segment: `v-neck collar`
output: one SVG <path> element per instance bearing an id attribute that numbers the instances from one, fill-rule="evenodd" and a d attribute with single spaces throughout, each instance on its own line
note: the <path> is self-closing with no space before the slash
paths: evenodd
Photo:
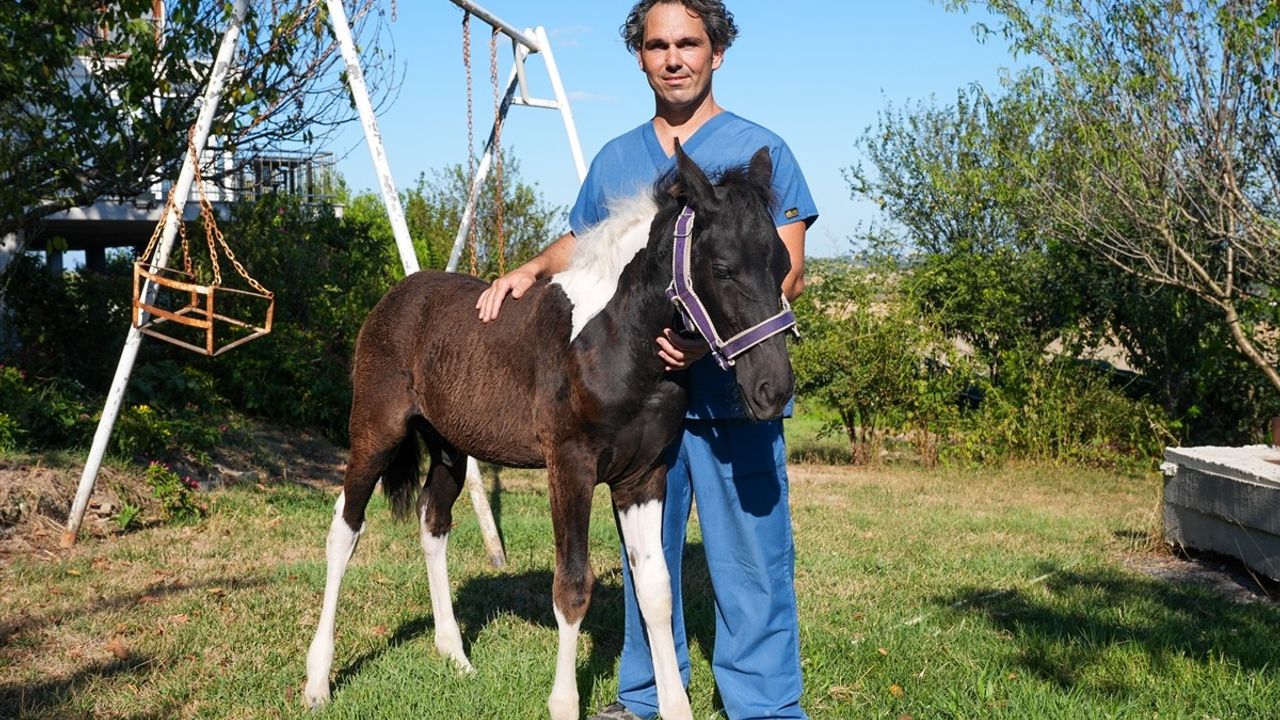
<path id="1" fill-rule="evenodd" d="M 729 111 L 723 110 L 707 120 L 688 138 L 682 142 L 682 147 L 687 154 L 691 154 L 721 127 L 727 122 L 732 115 Z M 658 138 L 654 123 L 651 119 L 646 125 L 646 130 L 643 134 L 646 147 L 656 168 L 663 171 L 674 163 L 674 155 L 667 155 Z"/>

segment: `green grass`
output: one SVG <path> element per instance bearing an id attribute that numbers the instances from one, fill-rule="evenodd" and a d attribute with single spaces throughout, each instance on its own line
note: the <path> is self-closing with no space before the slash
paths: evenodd
<path id="1" fill-rule="evenodd" d="M 1197 587 L 1172 585 L 1124 570 L 1121 558 L 1140 549 L 1152 523 L 1158 482 L 1036 464 L 984 471 L 794 467 L 792 492 L 806 690 L 804 704 L 814 718 L 1077 718 L 1081 717 L 1270 718 L 1280 704 L 1275 648 L 1280 647 L 1280 612 L 1274 604 L 1236 605 Z M 317 618 L 324 574 L 323 545 L 334 497 L 330 492 L 279 485 L 225 489 L 209 495 L 211 515 L 195 527 L 156 527 L 78 547 L 60 561 L 23 559 L 0 569 L 0 718 L 312 717 L 300 705 L 305 653 Z M 553 674 L 556 634 L 549 598 L 552 558 L 546 496 L 538 474 L 503 472 L 497 512 L 511 565 L 501 570 L 488 567 L 468 500 L 459 500 L 451 543 L 451 577 L 456 608 L 476 675 L 460 676 L 433 651 L 429 593 L 414 527 L 391 523 L 385 502 L 376 500 L 340 600 L 333 704 L 316 718 L 542 718 Z M 598 491 L 591 532 L 592 561 L 599 578 L 579 649 L 578 678 L 585 710 L 612 700 L 621 638 L 620 560 L 606 493 Z M 696 529 L 685 565 L 693 663 L 692 700 L 696 718 L 712 716 L 716 707 L 710 668 L 712 610 Z"/>

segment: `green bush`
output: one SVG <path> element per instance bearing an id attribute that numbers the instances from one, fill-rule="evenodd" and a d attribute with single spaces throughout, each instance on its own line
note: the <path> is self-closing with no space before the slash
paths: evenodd
<path id="1" fill-rule="evenodd" d="M 1148 466 L 1160 457 L 1162 446 L 1173 439 L 1174 425 L 1158 405 L 1129 397 L 1122 389 L 1115 386 L 1107 370 L 1067 358 L 1046 358 L 1039 352 L 1003 353 L 1001 384 L 981 383 L 981 404 L 961 416 L 954 427 L 954 435 L 959 441 L 943 449 L 944 456 L 968 462 L 988 464 L 1013 459 L 1057 460 L 1093 466 L 1119 468 Z"/>
<path id="2" fill-rule="evenodd" d="M 857 463 L 877 459 L 888 431 L 906 432 L 926 464 L 937 459 L 936 427 L 952 411 L 961 376 L 946 369 L 954 362 L 943 336 L 901 291 L 894 271 L 881 267 L 863 267 L 837 261 L 816 263 L 810 273 L 814 278 L 795 306 L 803 340 L 793 346 L 792 359 L 797 381 L 797 392 L 803 397 L 816 399 L 834 411 Z"/>
<path id="3" fill-rule="evenodd" d="M 56 377 L 31 379 L 26 373 L 12 366 L 0 366 L 0 406 L 6 419 L 0 422 L 0 447 L 9 451 L 47 447 L 67 447 L 83 444 L 92 431 L 92 420 L 88 413 L 85 389 L 74 379 Z"/>
<path id="4" fill-rule="evenodd" d="M 204 514 L 206 510 L 195 501 L 193 491 L 197 485 L 189 478 L 181 478 L 167 466 L 153 461 L 148 467 L 145 474 L 145 480 L 152 489 L 153 495 L 160 504 L 164 521 L 182 524 L 197 522 Z"/>

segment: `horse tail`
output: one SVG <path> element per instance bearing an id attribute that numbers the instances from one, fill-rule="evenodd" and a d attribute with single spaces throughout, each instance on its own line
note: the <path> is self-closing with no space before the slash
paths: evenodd
<path id="1" fill-rule="evenodd" d="M 419 472 L 421 458 L 418 433 L 412 429 L 404 437 L 394 451 L 394 457 L 382 476 L 383 491 L 389 502 L 393 516 L 396 520 L 405 520 L 413 516 L 421 487 Z"/>

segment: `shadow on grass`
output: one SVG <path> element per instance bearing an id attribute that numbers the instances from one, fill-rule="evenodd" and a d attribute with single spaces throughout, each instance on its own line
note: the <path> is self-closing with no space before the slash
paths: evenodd
<path id="1" fill-rule="evenodd" d="M 89 718 L 94 716 L 92 705 L 86 706 L 76 701 L 85 693 L 87 688 L 107 680 L 136 673 L 145 674 L 149 666 L 157 661 L 153 656 L 139 655 L 88 665 L 68 675 L 33 684 L 11 685 L 0 685 L 0 717 L 35 720 L 45 718 L 60 720 L 82 717 Z M 175 704 L 161 707 L 150 707 L 134 715 L 122 716 L 132 720 L 158 720 L 177 716 L 178 708 Z"/>
<path id="2" fill-rule="evenodd" d="M 58 718 L 93 717 L 91 710 L 80 711 L 75 699 L 103 681 L 137 672 L 143 676 L 154 666 L 165 666 L 173 659 L 160 656 L 132 655 L 126 658 L 107 662 L 87 662 L 65 675 L 30 683 L 13 683 L 0 685 L 0 718 Z M 77 606 L 40 614 L 24 614 L 0 627 L 0 648 L 20 636 L 97 614 L 112 614 L 150 603 L 161 602 L 163 598 L 188 594 L 203 596 L 210 588 L 220 588 L 227 594 L 268 585 L 269 581 L 263 578 L 223 577 L 195 583 L 151 583 L 140 589 L 104 597 Z M 175 717 L 179 713 L 175 706 L 149 709 L 127 718 L 143 720 Z"/>
<path id="3" fill-rule="evenodd" d="M 474 641 L 495 617 L 513 615 L 531 624 L 550 629 L 558 629 L 552 607 L 551 593 L 553 574 L 551 570 L 537 570 L 522 573 L 475 577 L 467 580 L 458 588 L 454 598 L 455 615 L 463 631 L 464 650 L 469 654 Z M 591 638 L 591 652 L 576 670 L 581 702 L 589 702 L 596 684 L 613 680 L 624 637 L 624 607 L 621 569 L 615 566 L 600 573 L 593 588 L 590 606 L 580 628 L 581 632 Z M 688 640 L 703 652 L 708 662 L 714 633 L 714 602 L 701 543 L 686 544 L 683 566 L 685 617 Z M 360 656 L 338 672 L 334 685 L 336 693 L 368 665 L 391 649 L 420 637 L 430 642 L 435 622 L 429 613 L 404 622 L 391 634 L 385 646 Z M 585 715 L 599 709 L 583 707 Z M 554 664 L 554 657 L 547 657 L 548 665 Z M 543 691 L 550 693 L 550 683 Z"/>
<path id="4" fill-rule="evenodd" d="M 1208 589 L 1197 585 L 1179 585 L 1113 570 L 1058 572 L 1035 589 L 1004 591 L 993 588 L 970 588 L 935 601 L 959 613 L 981 613 L 991 625 L 1007 633 L 1017 648 L 1015 660 L 1030 672 L 1067 690 L 1079 685 L 1091 670 L 1109 661 L 1116 651 L 1143 653 L 1157 676 L 1174 661 L 1215 664 L 1225 659 L 1245 671 L 1262 672 L 1275 668 L 1275 648 L 1280 645 L 1280 607 L 1270 603 L 1236 603 Z M 1117 678 L 1105 690 L 1123 695 L 1136 690 Z M 1150 682 L 1152 678 L 1132 677 L 1131 682 Z"/>
<path id="5" fill-rule="evenodd" d="M 81 619 L 88 615 L 115 612 L 159 601 L 170 596 L 192 593 L 200 595 L 213 588 L 221 588 L 226 592 L 261 587 L 271 584 L 270 580 L 258 577 L 221 577 L 190 584 L 179 582 L 160 581 L 150 583 L 141 589 L 123 592 L 110 596 L 102 595 L 97 600 L 77 606 L 44 613 L 23 613 L 14 619 L 0 622 L 0 641 L 6 642 L 10 638 L 48 626 L 57 625 L 69 620 Z"/>

